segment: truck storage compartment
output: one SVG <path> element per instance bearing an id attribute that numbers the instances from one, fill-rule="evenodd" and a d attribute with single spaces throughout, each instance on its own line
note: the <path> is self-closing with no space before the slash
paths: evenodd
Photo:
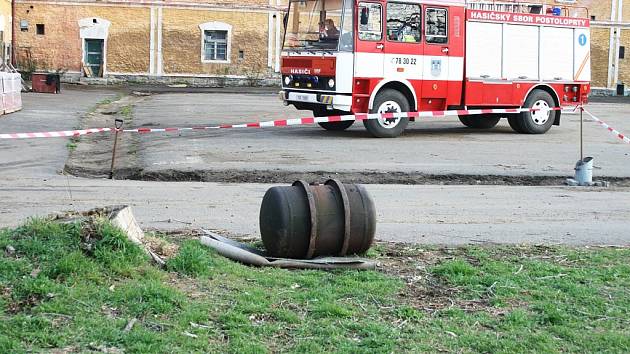
<path id="1" fill-rule="evenodd" d="M 590 81 L 590 37 L 588 27 L 569 27 L 542 25 L 534 23 L 525 24 L 488 22 L 469 20 L 467 24 L 466 69 L 466 78 L 471 80 L 480 79 L 520 81 Z"/>
<path id="2" fill-rule="evenodd" d="M 481 78 L 500 79 L 502 75 L 501 65 L 502 67 L 502 24 L 492 23 L 469 22 L 467 26 L 466 67 L 466 74 L 468 78 Z"/>
<path id="3" fill-rule="evenodd" d="M 558 80 L 573 81 L 573 35 L 574 29 L 570 28 L 541 27 L 541 54 L 543 58 L 541 68 L 542 80 Z"/>
<path id="4" fill-rule="evenodd" d="M 535 26 L 509 25 L 505 25 L 503 34 L 504 38 L 504 75 L 507 80 L 539 80 L 539 27 Z"/>

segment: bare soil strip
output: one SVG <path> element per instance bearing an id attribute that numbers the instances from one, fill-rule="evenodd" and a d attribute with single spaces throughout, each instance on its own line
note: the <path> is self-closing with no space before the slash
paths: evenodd
<path id="1" fill-rule="evenodd" d="M 333 178 L 342 180 L 347 183 L 378 184 L 436 185 L 499 185 L 522 186 L 554 186 L 563 185 L 569 176 L 492 175 L 462 174 L 428 174 L 420 172 L 383 171 L 296 171 L 275 169 L 263 170 L 241 169 L 150 169 L 145 169 L 142 162 L 143 149 L 140 134 L 129 134 L 119 140 L 114 177 L 120 180 L 164 181 L 169 182 L 191 181 L 199 182 L 248 183 L 288 183 L 296 180 L 319 181 Z M 109 176 L 114 134 L 96 134 L 81 137 L 75 141 L 64 169 L 65 173 L 80 177 L 91 178 L 105 178 Z M 115 118 L 123 119 L 126 127 L 133 125 L 133 107 L 146 99 L 145 95 L 133 94 L 110 101 L 103 101 L 83 117 L 81 124 L 83 127 L 94 126 L 112 126 Z M 607 181 L 617 187 L 630 187 L 630 177 L 615 177 L 597 176 L 597 179 Z"/>
<path id="2" fill-rule="evenodd" d="M 296 180 L 319 181 L 330 179 L 339 179 L 347 183 L 374 184 L 434 185 L 493 185 L 526 186 L 554 186 L 563 185 L 568 176 L 514 176 L 492 175 L 471 175 L 453 174 L 437 175 L 420 173 L 367 171 L 363 172 L 344 172 L 314 171 L 310 172 L 273 170 L 186 170 L 168 169 L 156 171 L 146 171 L 142 168 L 131 166 L 124 166 L 115 170 L 114 178 L 121 180 L 164 181 L 169 182 L 211 182 L 234 183 L 289 183 Z M 74 162 L 66 164 L 65 172 L 78 177 L 101 178 L 105 177 L 110 173 L 108 168 L 91 168 Z M 630 178 L 618 177 L 597 177 L 608 182 L 617 187 L 630 187 Z"/>

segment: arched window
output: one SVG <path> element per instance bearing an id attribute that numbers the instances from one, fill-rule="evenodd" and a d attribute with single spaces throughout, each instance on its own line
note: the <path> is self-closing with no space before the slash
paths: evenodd
<path id="1" fill-rule="evenodd" d="M 231 45 L 231 38 L 232 26 L 226 23 L 220 22 L 209 22 L 199 25 L 201 32 L 201 63 L 230 63 Z"/>

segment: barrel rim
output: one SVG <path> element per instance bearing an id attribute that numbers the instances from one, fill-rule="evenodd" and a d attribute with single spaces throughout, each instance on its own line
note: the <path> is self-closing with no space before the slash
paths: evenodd
<path id="1" fill-rule="evenodd" d="M 318 233 L 317 232 L 317 215 L 315 201 L 314 197 L 310 188 L 309 184 L 302 180 L 298 180 L 293 183 L 292 186 L 301 186 L 305 192 L 308 201 L 310 214 L 311 224 L 311 231 L 309 239 L 309 245 L 307 250 L 306 257 L 308 259 L 312 258 L 315 252 L 315 248 L 317 240 Z"/>
<path id="2" fill-rule="evenodd" d="M 343 183 L 336 179 L 330 179 L 323 184 L 328 185 L 335 187 L 340 194 L 342 199 L 344 215 L 344 237 L 341 249 L 338 256 L 345 256 L 348 250 L 351 234 L 351 218 L 350 203 L 347 191 Z"/>

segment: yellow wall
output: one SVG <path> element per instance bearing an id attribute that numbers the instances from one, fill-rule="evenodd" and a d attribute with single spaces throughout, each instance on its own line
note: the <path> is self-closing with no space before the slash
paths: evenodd
<path id="1" fill-rule="evenodd" d="M 82 6 L 33 2 L 19 2 L 17 9 L 17 22 L 27 20 L 29 24 L 28 32 L 17 31 L 18 63 L 34 62 L 39 70 L 67 70 L 73 72 L 81 72 L 82 41 L 79 35 L 78 21 L 83 18 L 98 17 L 111 22 L 106 47 L 106 73 L 148 74 L 157 70 L 157 65 L 151 71 L 150 64 L 151 7 L 145 6 L 136 7 L 124 6 Z M 237 10 L 231 11 L 212 11 L 205 8 L 173 8 L 163 7 L 162 12 L 162 66 L 164 74 L 235 74 L 244 75 L 254 72 L 261 73 L 267 71 L 268 42 L 268 13 L 264 11 Z M 211 21 L 224 22 L 232 25 L 231 42 L 231 60 L 230 64 L 214 63 L 201 63 L 201 49 L 202 35 L 199 25 Z M 36 35 L 36 24 L 45 24 L 45 35 Z M 154 44 L 157 52 L 157 10 L 154 10 L 155 32 Z M 239 50 L 244 51 L 244 58 L 239 60 Z M 252 4 L 261 0 L 251 0 Z M 153 59 L 158 60 L 155 53 Z"/>
<path id="2" fill-rule="evenodd" d="M 264 71 L 267 65 L 268 17 L 266 13 L 226 12 L 172 9 L 163 9 L 163 67 L 165 73 L 240 74 L 244 74 L 250 71 Z M 202 63 L 201 56 L 201 41 L 202 35 L 199 25 L 211 21 L 222 22 L 232 25 L 230 64 L 218 63 Z M 244 60 L 238 59 L 238 50 L 244 50 Z"/>
<path id="3" fill-rule="evenodd" d="M 18 29 L 16 38 L 18 61 L 24 62 L 29 55 L 40 69 L 81 71 L 82 49 L 82 41 L 79 34 L 78 21 L 83 18 L 96 17 L 102 18 L 111 22 L 107 44 L 107 71 L 137 72 L 148 72 L 149 60 L 149 8 L 102 7 L 92 6 L 70 6 L 43 4 L 38 3 L 26 4 L 17 4 L 16 19 L 16 27 L 21 20 L 27 20 L 29 24 L 28 31 L 24 32 Z M 45 35 L 36 34 L 36 24 L 45 24 Z"/>

